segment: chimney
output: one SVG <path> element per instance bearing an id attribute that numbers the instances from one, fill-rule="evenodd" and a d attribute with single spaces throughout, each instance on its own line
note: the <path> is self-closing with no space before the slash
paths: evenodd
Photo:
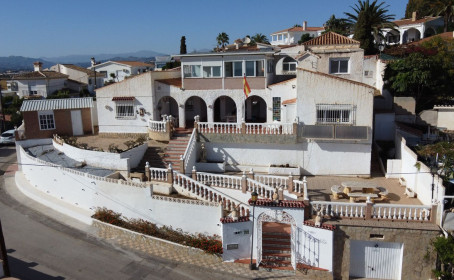
<path id="1" fill-rule="evenodd" d="M 303 21 L 303 30 L 305 31 L 307 27 L 307 21 Z"/>
<path id="2" fill-rule="evenodd" d="M 38 62 L 34 62 L 33 64 L 34 66 L 34 70 L 35 72 L 42 71 L 42 62 L 36 61 Z"/>
<path id="3" fill-rule="evenodd" d="M 417 13 L 415 10 L 412 14 L 412 20 L 413 22 L 416 21 L 417 17 Z"/>

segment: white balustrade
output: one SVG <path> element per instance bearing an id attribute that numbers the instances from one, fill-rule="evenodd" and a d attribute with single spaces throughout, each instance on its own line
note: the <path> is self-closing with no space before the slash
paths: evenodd
<path id="1" fill-rule="evenodd" d="M 149 128 L 151 131 L 160 132 L 166 132 L 166 121 L 157 121 L 149 120 Z"/>
<path id="2" fill-rule="evenodd" d="M 168 177 L 167 176 L 167 169 L 163 168 L 157 168 L 151 167 L 150 169 L 149 167 L 150 173 L 150 180 L 163 181 L 167 181 Z"/>
<path id="3" fill-rule="evenodd" d="M 288 181 L 289 179 L 287 175 L 287 177 L 281 176 L 265 175 L 261 174 L 255 174 L 254 177 L 255 180 L 263 184 L 274 187 L 278 187 L 283 186 L 286 190 L 288 187 Z"/>
<path id="4" fill-rule="evenodd" d="M 221 192 L 213 188 L 196 181 L 189 177 L 174 170 L 173 175 L 173 187 L 182 192 L 187 192 L 200 199 L 211 202 L 216 202 L 221 204 L 225 210 L 232 211 L 235 207 L 239 207 L 239 212 L 241 216 L 245 216 L 247 212 L 249 207 L 240 201 Z"/>
<path id="5" fill-rule="evenodd" d="M 372 218 L 383 219 L 400 220 L 407 221 L 411 220 L 418 221 L 429 221 L 431 213 L 431 206 L 411 205 L 404 205 L 382 204 L 376 204 L 372 206 Z"/>
<path id="6" fill-rule="evenodd" d="M 346 203 L 340 202 L 318 201 L 312 201 L 311 204 L 314 210 L 318 211 L 322 209 L 322 214 L 337 217 L 364 218 L 366 213 L 366 203 Z"/>
<path id="7" fill-rule="evenodd" d="M 182 159 L 184 162 L 184 170 L 188 170 L 188 164 L 191 157 L 192 156 L 196 156 L 195 154 L 193 155 L 193 151 L 195 150 L 196 140 L 195 133 L 196 135 L 196 131 L 195 128 L 192 132 L 190 139 L 189 139 L 187 147 L 183 156 L 182 155 Z"/>
<path id="8" fill-rule="evenodd" d="M 295 192 L 300 193 L 304 193 L 304 182 L 302 181 L 297 180 L 293 180 L 294 193 Z"/>
<path id="9" fill-rule="evenodd" d="M 197 172 L 196 175 L 197 181 L 209 186 L 216 187 L 230 188 L 233 189 L 241 190 L 242 178 L 237 176 L 233 176 L 217 174 L 207 173 L 201 172 Z"/>
<path id="10" fill-rule="evenodd" d="M 247 178 L 247 191 L 251 192 L 251 194 L 254 190 L 260 197 L 268 198 L 266 199 L 272 199 L 274 192 L 274 188 L 259 182 L 258 181 Z"/>
<path id="11" fill-rule="evenodd" d="M 223 134 L 221 133 L 228 134 L 240 134 L 241 132 L 241 123 L 231 123 L 211 122 L 198 122 L 197 125 L 197 129 L 202 133 L 216 133 Z"/>
<path id="12" fill-rule="evenodd" d="M 284 134 L 286 135 L 293 134 L 293 124 L 291 123 L 246 123 L 246 134 L 258 134 L 277 135 Z"/>

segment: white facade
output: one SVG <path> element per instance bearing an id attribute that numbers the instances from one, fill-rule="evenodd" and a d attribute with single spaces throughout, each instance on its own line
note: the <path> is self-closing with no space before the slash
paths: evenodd
<path id="1" fill-rule="evenodd" d="M 94 93 L 95 87 L 95 83 L 97 88 L 104 86 L 104 78 L 101 73 L 97 73 L 95 82 L 95 73 L 91 70 L 86 69 L 81 67 L 70 64 L 56 64 L 49 69 L 63 74 L 68 75 L 68 78 L 75 81 L 83 84 L 86 86 L 90 93 Z"/>
<path id="2" fill-rule="evenodd" d="M 67 83 L 67 78 L 59 78 L 57 79 L 29 79 L 13 80 L 13 82 L 17 83 L 17 95 L 22 98 L 29 96 L 37 95 L 41 96 L 45 98 L 53 93 L 66 87 Z"/>
<path id="3" fill-rule="evenodd" d="M 119 82 L 124 80 L 128 76 L 135 75 L 150 71 L 152 70 L 152 65 L 140 62 L 136 62 L 132 61 L 130 62 L 124 61 L 120 62 L 114 61 L 108 61 L 88 68 L 92 70 L 95 68 L 96 72 L 100 72 L 104 78 L 104 82 L 111 81 Z M 115 78 L 112 77 L 114 74 Z"/>
<path id="4" fill-rule="evenodd" d="M 324 27 L 308 27 L 305 20 L 302 25 L 303 26 L 289 28 L 281 31 L 275 32 L 270 35 L 271 39 L 270 41 L 271 45 L 293 45 L 298 44 L 298 42 L 304 34 L 309 34 L 312 38 L 317 37 L 321 35 L 324 30 Z"/>
<path id="5" fill-rule="evenodd" d="M 383 33 L 385 40 L 383 43 L 391 45 L 400 44 L 404 44 L 418 41 L 424 38 L 432 36 L 436 34 L 438 29 L 444 26 L 443 17 L 426 17 L 421 19 L 417 19 L 415 14 L 413 14 L 413 18 L 409 19 L 398 20 L 394 21 L 397 27 L 396 30 L 387 29 L 383 29 Z"/>

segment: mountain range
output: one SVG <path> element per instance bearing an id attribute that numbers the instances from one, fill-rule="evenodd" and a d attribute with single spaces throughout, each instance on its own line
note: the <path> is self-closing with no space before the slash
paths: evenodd
<path id="1" fill-rule="evenodd" d="M 97 62 L 102 62 L 110 60 L 125 61 L 149 61 L 154 60 L 156 56 L 167 55 L 165 54 L 153 51 L 141 50 L 143 51 L 131 52 L 127 53 L 107 54 L 83 55 L 70 55 L 55 57 L 46 57 L 34 58 L 19 56 L 0 57 L 0 73 L 10 70 L 13 71 L 22 71 L 20 70 L 28 71 L 33 70 L 33 62 L 40 61 L 43 63 L 43 68 L 47 68 L 58 63 L 75 64 L 84 67 L 90 66 L 90 58 L 94 56 Z"/>

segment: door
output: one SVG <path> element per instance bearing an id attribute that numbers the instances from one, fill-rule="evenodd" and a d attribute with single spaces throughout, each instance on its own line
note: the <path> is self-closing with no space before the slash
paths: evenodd
<path id="1" fill-rule="evenodd" d="M 73 136 L 76 136 L 83 135 L 83 126 L 82 121 L 81 110 L 73 110 L 75 111 L 71 111 L 71 120 L 72 124 Z"/>
<path id="2" fill-rule="evenodd" d="M 355 277 L 377 279 L 401 279 L 401 273 L 403 249 L 403 244 L 399 243 L 372 241 L 367 241 L 351 240 L 350 245 L 350 277 Z"/>

